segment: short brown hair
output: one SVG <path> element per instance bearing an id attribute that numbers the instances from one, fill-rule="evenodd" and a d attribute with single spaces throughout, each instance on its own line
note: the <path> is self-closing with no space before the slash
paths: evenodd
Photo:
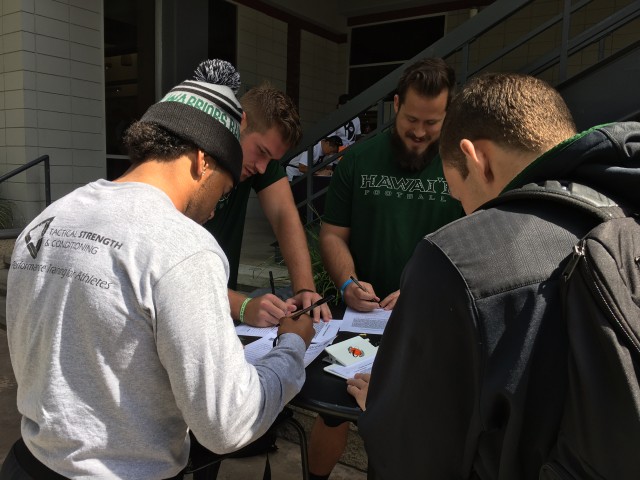
<path id="1" fill-rule="evenodd" d="M 437 97 L 445 88 L 448 92 L 447 104 L 448 104 L 455 86 L 455 72 L 442 58 L 425 58 L 414 63 L 406 68 L 399 80 L 396 92 L 399 99 L 399 104 L 403 104 L 406 96 L 407 91 L 411 88 L 415 90 L 419 95 L 427 97 Z"/>
<path id="2" fill-rule="evenodd" d="M 252 88 L 243 95 L 240 100 L 243 109 L 246 114 L 247 126 L 248 131 L 264 132 L 273 127 L 277 128 L 281 135 L 284 142 L 291 148 L 298 144 L 302 136 L 302 129 L 298 112 L 293 100 L 286 94 L 272 87 L 268 83 Z"/>
<path id="3" fill-rule="evenodd" d="M 559 93 L 544 81 L 528 75 L 509 73 L 486 73 L 472 78 L 452 100 L 444 120 L 440 136 L 440 152 L 444 163 L 457 169 L 464 179 L 468 174 L 465 158 L 459 147 L 461 139 L 475 140 L 482 139 L 490 140 L 505 148 L 521 152 L 533 153 L 539 156 L 559 143 L 575 135 L 576 129 L 571 113 Z"/>

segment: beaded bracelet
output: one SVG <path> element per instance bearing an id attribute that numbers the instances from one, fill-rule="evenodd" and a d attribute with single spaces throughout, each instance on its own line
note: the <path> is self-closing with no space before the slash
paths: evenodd
<path id="1" fill-rule="evenodd" d="M 247 297 L 243 302 L 240 308 L 239 319 L 241 323 L 244 323 L 244 313 L 247 305 L 252 299 L 251 297 Z"/>
<path id="2" fill-rule="evenodd" d="M 350 277 L 349 280 L 348 278 L 340 288 L 341 294 L 344 298 L 344 292 L 347 286 L 351 283 L 353 283 L 353 281 Z"/>
<path id="3" fill-rule="evenodd" d="M 301 289 L 297 291 L 296 291 L 294 295 L 297 295 L 304 292 L 315 293 L 317 293 L 313 290 L 309 289 Z"/>

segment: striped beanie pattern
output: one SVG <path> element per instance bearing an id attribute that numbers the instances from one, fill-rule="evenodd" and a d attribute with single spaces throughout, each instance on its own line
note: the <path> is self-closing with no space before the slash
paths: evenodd
<path id="1" fill-rule="evenodd" d="M 142 117 L 141 121 L 155 123 L 176 135 L 192 143 L 209 155 L 223 168 L 231 174 L 235 185 L 239 182 L 242 166 L 242 151 L 239 143 L 242 108 L 235 95 L 240 86 L 240 76 L 229 62 L 215 59 L 202 62 L 195 71 L 194 79 L 185 81 L 174 87 L 157 103 L 151 106 Z"/>

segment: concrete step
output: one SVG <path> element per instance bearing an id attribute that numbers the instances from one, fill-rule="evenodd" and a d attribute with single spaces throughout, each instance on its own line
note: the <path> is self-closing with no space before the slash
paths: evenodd
<path id="1" fill-rule="evenodd" d="M 253 265 L 242 263 L 239 265 L 238 276 L 238 290 L 244 292 L 248 293 L 258 289 L 270 289 L 269 270 L 273 274 L 275 286 L 278 288 L 289 286 L 290 282 L 288 271 L 284 265 L 278 264 L 267 261 L 257 265 Z"/>

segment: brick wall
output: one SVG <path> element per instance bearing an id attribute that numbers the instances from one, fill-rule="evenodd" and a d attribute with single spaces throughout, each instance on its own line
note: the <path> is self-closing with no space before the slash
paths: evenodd
<path id="1" fill-rule="evenodd" d="M 51 164 L 52 199 L 57 199 L 77 187 L 105 175 L 104 93 L 102 0 L 6 0 L 2 2 L 0 42 L 0 173 L 4 174 L 42 155 L 50 155 Z M 26 222 L 40 212 L 45 205 L 44 170 L 42 166 L 27 170 L 0 185 L 0 197 L 15 202 L 17 214 Z"/>

